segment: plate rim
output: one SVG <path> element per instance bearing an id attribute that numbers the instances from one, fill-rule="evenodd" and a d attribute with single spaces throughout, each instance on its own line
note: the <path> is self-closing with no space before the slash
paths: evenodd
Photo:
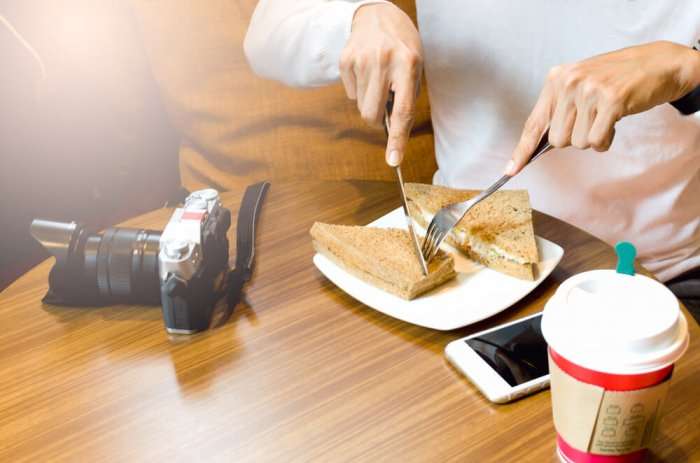
<path id="1" fill-rule="evenodd" d="M 319 272 L 339 289 L 363 305 L 371 309 L 390 317 L 410 324 L 440 331 L 450 331 L 465 327 L 484 320 L 500 313 L 515 305 L 542 284 L 557 267 L 563 258 L 565 253 L 563 247 L 552 241 L 535 234 L 538 245 L 546 245 L 557 255 L 553 257 L 554 261 L 547 273 L 538 277 L 530 286 L 526 287 L 516 299 L 502 307 L 490 311 L 486 311 L 477 318 L 464 322 L 459 321 L 448 324 L 421 323 L 401 317 L 371 305 L 364 299 L 356 296 L 331 278 L 326 273 L 322 268 L 326 263 L 333 266 L 345 275 L 362 283 L 368 285 L 368 283 L 353 275 L 321 253 L 315 252 L 312 261 Z M 393 214 L 403 214 L 401 207 L 390 211 L 364 226 L 378 227 L 376 223 Z M 370 285 L 374 289 L 382 291 L 388 295 L 400 299 L 402 303 L 411 304 L 417 299 L 410 301 L 402 299 L 384 290 Z M 491 270 L 505 277 L 514 278 L 510 276 Z"/>

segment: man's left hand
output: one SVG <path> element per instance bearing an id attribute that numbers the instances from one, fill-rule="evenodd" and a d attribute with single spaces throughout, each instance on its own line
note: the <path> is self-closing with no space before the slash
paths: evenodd
<path id="1" fill-rule="evenodd" d="M 549 143 L 555 147 L 574 146 L 581 149 L 592 148 L 597 151 L 606 151 L 611 145 L 615 132 L 614 128 L 617 121 L 625 116 L 645 111 L 657 105 L 673 101 L 687 94 L 700 85 L 700 53 L 688 47 L 664 41 L 628 48 L 594 57 L 577 63 L 558 66 L 550 71 L 538 100 L 525 124 L 521 138 L 506 169 L 507 174 L 513 175 L 520 171 L 532 154 L 545 131 L 549 128 Z"/>

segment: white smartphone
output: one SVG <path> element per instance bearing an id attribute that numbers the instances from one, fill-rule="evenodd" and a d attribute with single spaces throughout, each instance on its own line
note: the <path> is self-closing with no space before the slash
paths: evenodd
<path id="1" fill-rule="evenodd" d="M 546 388 L 549 384 L 549 376 L 547 352 L 547 345 L 540 330 L 541 312 L 533 315 L 453 341 L 446 346 L 445 353 L 449 361 L 461 372 L 492 402 L 505 403 Z"/>

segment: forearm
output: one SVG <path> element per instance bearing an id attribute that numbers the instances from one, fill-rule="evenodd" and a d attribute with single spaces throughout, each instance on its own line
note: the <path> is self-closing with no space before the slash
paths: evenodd
<path id="1" fill-rule="evenodd" d="M 318 86 L 337 81 L 339 77 L 339 64 L 340 56 L 349 36 L 353 17 L 357 8 L 368 3 L 379 3 L 385 0 L 261 0 L 255 10 L 244 43 L 245 54 L 253 70 L 261 76 L 277 80 L 292 86 Z"/>

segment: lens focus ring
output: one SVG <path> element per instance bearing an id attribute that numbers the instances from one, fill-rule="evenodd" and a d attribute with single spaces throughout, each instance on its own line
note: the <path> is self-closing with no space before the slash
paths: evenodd
<path id="1" fill-rule="evenodd" d="M 133 246 L 136 242 L 137 236 L 140 230 L 124 229 L 114 229 L 113 233 L 105 232 L 100 248 L 101 257 L 98 257 L 98 285 L 102 295 L 116 297 L 126 297 L 132 294 L 131 274 L 132 252 Z M 103 270 L 106 274 L 101 274 L 100 270 Z M 107 264 L 99 266 L 100 262 Z"/>

